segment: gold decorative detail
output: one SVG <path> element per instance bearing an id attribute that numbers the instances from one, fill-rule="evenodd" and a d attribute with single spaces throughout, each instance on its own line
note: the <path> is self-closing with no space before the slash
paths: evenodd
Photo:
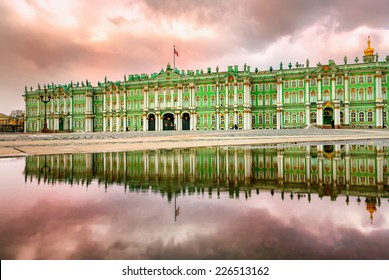
<path id="1" fill-rule="evenodd" d="M 365 56 L 370 56 L 374 55 L 374 48 L 371 48 L 370 43 L 371 43 L 370 40 L 370 36 L 368 36 L 368 40 L 367 42 L 368 46 L 367 47 L 364 51 Z"/>

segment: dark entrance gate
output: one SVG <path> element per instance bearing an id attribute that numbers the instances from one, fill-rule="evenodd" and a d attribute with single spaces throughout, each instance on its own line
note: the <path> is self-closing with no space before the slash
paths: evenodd
<path id="1" fill-rule="evenodd" d="M 148 118 L 148 130 L 151 131 L 155 131 L 155 116 L 154 114 L 150 114 Z"/>
<path id="2" fill-rule="evenodd" d="M 175 129 L 174 124 L 174 115 L 170 113 L 166 113 L 163 117 L 163 130 L 173 130 Z"/>
<path id="3" fill-rule="evenodd" d="M 323 114 L 323 125 L 328 125 L 332 126 L 334 121 L 333 118 L 333 109 L 328 107 L 324 109 Z"/>
<path id="4" fill-rule="evenodd" d="M 189 113 L 184 113 L 182 116 L 182 130 L 190 130 L 190 117 Z"/>

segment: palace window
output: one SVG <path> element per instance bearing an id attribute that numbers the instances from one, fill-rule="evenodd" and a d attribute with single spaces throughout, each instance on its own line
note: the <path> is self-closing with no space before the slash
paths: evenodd
<path id="1" fill-rule="evenodd" d="M 216 99 L 214 95 L 213 96 L 212 94 L 211 99 L 212 106 L 215 106 L 216 104 Z"/>
<path id="2" fill-rule="evenodd" d="M 204 93 L 208 92 L 208 86 L 204 86 L 203 91 L 204 92 L 206 92 Z"/>
<path id="3" fill-rule="evenodd" d="M 292 97 L 291 100 L 291 104 L 296 104 L 297 102 L 297 96 L 296 92 L 292 92 L 291 97 Z"/>
<path id="4" fill-rule="evenodd" d="M 357 112 L 353 111 L 351 113 L 351 123 L 355 123 L 356 121 L 356 113 Z"/>
<path id="5" fill-rule="evenodd" d="M 263 91 L 263 84 L 258 84 L 258 91 Z"/>
<path id="6" fill-rule="evenodd" d="M 255 106 L 256 95 L 255 97 L 255 95 L 251 95 L 251 105 L 254 106 Z"/>
<path id="7" fill-rule="evenodd" d="M 292 81 L 292 82 L 291 84 L 294 89 L 296 86 L 296 81 Z"/>
<path id="8" fill-rule="evenodd" d="M 360 88 L 358 92 L 358 101 L 363 101 L 364 99 L 364 89 L 362 88 Z"/>
<path id="9" fill-rule="evenodd" d="M 284 115 L 284 121 L 285 125 L 289 125 L 290 121 L 290 117 L 289 112 L 286 112 Z"/>
<path id="10" fill-rule="evenodd" d="M 174 106 L 177 107 L 178 103 L 178 97 L 176 96 L 174 96 Z"/>
<path id="11" fill-rule="evenodd" d="M 323 80 L 323 84 L 324 86 L 328 86 L 329 84 L 329 78 L 327 77 L 326 76 Z"/>
<path id="12" fill-rule="evenodd" d="M 203 98 L 203 105 L 204 107 L 208 107 L 208 97 L 205 95 Z"/>
<path id="13" fill-rule="evenodd" d="M 267 94 L 265 97 L 265 105 L 270 105 L 270 96 Z"/>
<path id="14" fill-rule="evenodd" d="M 209 115 L 205 114 L 203 116 L 203 122 L 204 126 L 208 126 L 208 116 Z"/>
<path id="15" fill-rule="evenodd" d="M 382 97 L 385 102 L 387 99 L 387 90 L 384 86 L 382 89 Z"/>
<path id="16" fill-rule="evenodd" d="M 336 83 L 338 84 L 336 85 L 342 85 L 343 83 L 343 78 L 341 77 L 337 77 Z"/>
<path id="17" fill-rule="evenodd" d="M 369 87 L 367 90 L 367 99 L 369 100 L 373 100 L 373 91 L 372 87 Z"/>
<path id="18" fill-rule="evenodd" d="M 381 81 L 382 79 L 382 84 L 385 84 L 387 81 L 387 76 L 386 75 L 382 75 Z"/>
<path id="19" fill-rule="evenodd" d="M 242 90 L 243 88 L 242 84 L 239 84 L 238 86 L 238 90 Z"/>
<path id="20" fill-rule="evenodd" d="M 297 120 L 297 117 L 295 113 L 293 113 L 292 116 L 292 121 L 291 121 L 293 125 L 295 125 Z"/>
<path id="21" fill-rule="evenodd" d="M 243 96 L 244 95 L 240 94 L 238 96 L 238 103 L 239 105 L 243 105 Z"/>
<path id="22" fill-rule="evenodd" d="M 287 91 L 284 96 L 284 102 L 285 104 L 289 104 L 290 102 L 289 98 L 290 100 L 290 95 Z"/>
<path id="23" fill-rule="evenodd" d="M 272 97 L 272 101 L 273 105 L 277 104 L 277 94 L 273 94 Z"/>
<path id="24" fill-rule="evenodd" d="M 229 91 L 233 91 L 233 84 L 229 84 Z"/>
<path id="25" fill-rule="evenodd" d="M 315 87 L 317 86 L 317 80 L 314 78 L 313 77 L 310 81 L 310 86 Z"/>
<path id="26" fill-rule="evenodd" d="M 221 125 L 224 125 L 225 123 L 225 119 L 224 115 L 221 115 L 220 120 Z"/>
<path id="27" fill-rule="evenodd" d="M 372 83 L 372 76 L 368 76 L 367 79 L 367 83 Z"/>
<path id="28" fill-rule="evenodd" d="M 273 120 L 272 121 L 275 126 L 277 123 L 277 114 L 273 114 Z"/>
<path id="29" fill-rule="evenodd" d="M 269 91 L 270 89 L 270 84 L 267 83 L 265 86 L 265 91 Z"/>
<path id="30" fill-rule="evenodd" d="M 299 97 L 298 95 L 299 99 L 298 101 L 300 104 L 304 103 L 304 93 L 305 92 L 301 91 L 299 93 Z"/>
<path id="31" fill-rule="evenodd" d="M 212 114 L 211 119 L 212 125 L 213 127 L 216 123 L 216 119 L 214 114 Z"/>
<path id="32" fill-rule="evenodd" d="M 336 99 L 343 101 L 343 93 L 342 89 L 338 89 L 336 97 Z"/>
<path id="33" fill-rule="evenodd" d="M 323 97 L 323 101 L 325 101 L 325 102 L 330 100 L 330 94 L 328 90 L 326 90 L 323 92 L 323 96 L 321 97 Z"/>
<path id="34" fill-rule="evenodd" d="M 229 117 L 229 126 L 232 127 L 233 127 L 235 123 L 234 122 L 234 116 L 231 114 Z"/>
<path id="35" fill-rule="evenodd" d="M 225 91 L 225 85 L 221 85 L 220 88 L 221 91 Z"/>
<path id="36" fill-rule="evenodd" d="M 231 94 L 229 96 L 229 104 L 230 106 L 234 105 L 234 96 L 235 95 Z"/>
<path id="37" fill-rule="evenodd" d="M 258 105 L 263 106 L 263 97 L 264 96 L 260 95 L 258 97 Z"/>
<path id="38" fill-rule="evenodd" d="M 310 123 L 312 124 L 316 124 L 316 112 L 311 112 L 310 115 Z"/>
<path id="39" fill-rule="evenodd" d="M 242 114 L 239 114 L 238 117 L 238 124 L 241 125 L 243 124 L 243 118 Z"/>
<path id="40" fill-rule="evenodd" d="M 200 126 L 200 116 L 198 113 L 196 116 L 196 127 L 199 128 Z"/>
<path id="41" fill-rule="evenodd" d="M 220 98 L 221 106 L 224 106 L 224 95 L 222 95 L 224 94 L 220 95 Z"/>
<path id="42" fill-rule="evenodd" d="M 364 80 L 363 76 L 360 76 L 358 79 L 358 83 L 361 84 L 365 83 L 364 82 Z"/>
<path id="43" fill-rule="evenodd" d="M 362 123 L 365 121 L 365 116 L 364 112 L 360 111 L 362 112 L 359 112 L 359 122 Z"/>
<path id="44" fill-rule="evenodd" d="M 263 124 L 263 115 L 261 114 L 259 114 L 258 119 L 258 124 L 261 125 Z"/>
<path id="45" fill-rule="evenodd" d="M 351 101 L 355 101 L 356 99 L 356 95 L 354 87 L 353 89 L 352 87 L 350 95 L 350 99 Z"/>
<path id="46" fill-rule="evenodd" d="M 184 107 L 188 107 L 189 105 L 189 97 L 188 96 L 184 96 L 183 105 Z"/>
<path id="47" fill-rule="evenodd" d="M 270 115 L 267 113 L 265 117 L 265 124 L 268 125 L 270 124 Z"/>
<path id="48" fill-rule="evenodd" d="M 214 92 L 215 92 L 215 86 L 213 84 L 211 87 L 211 91 Z"/>
<path id="49" fill-rule="evenodd" d="M 199 102 L 200 98 L 199 96 L 196 96 L 195 101 L 195 106 L 199 106 Z"/>
<path id="50" fill-rule="evenodd" d="M 356 78 L 355 77 L 351 77 L 350 80 L 350 84 L 355 84 L 356 82 Z"/>
<path id="51" fill-rule="evenodd" d="M 304 87 L 304 83 L 303 80 L 300 80 L 299 82 L 299 86 L 300 88 Z"/>
<path id="52" fill-rule="evenodd" d="M 317 95 L 315 91 L 311 91 L 310 96 L 310 102 L 317 102 Z"/>
<path id="53" fill-rule="evenodd" d="M 367 115 L 368 122 L 373 122 L 373 112 L 369 111 Z"/>
<path id="54" fill-rule="evenodd" d="M 255 125 L 256 123 L 256 117 L 254 113 L 252 116 L 252 125 Z"/>
<path id="55" fill-rule="evenodd" d="M 290 82 L 286 81 L 284 83 L 284 88 L 289 88 L 289 83 Z"/>
<path id="56" fill-rule="evenodd" d="M 299 114 L 299 123 L 302 124 L 304 123 L 304 114 L 305 113 L 301 112 Z"/>
<path id="57" fill-rule="evenodd" d="M 198 86 L 195 87 L 195 91 L 197 94 L 200 90 L 200 87 Z"/>

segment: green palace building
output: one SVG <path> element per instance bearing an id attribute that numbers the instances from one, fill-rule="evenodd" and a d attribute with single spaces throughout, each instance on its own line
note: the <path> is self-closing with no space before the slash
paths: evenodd
<path id="1" fill-rule="evenodd" d="M 214 72 L 210 67 L 205 70 L 184 70 L 172 69 L 169 65 L 158 73 L 148 74 L 125 75 L 123 81 L 110 81 L 105 78 L 104 82 L 98 82 L 97 86 L 92 86 L 89 81 L 57 85 L 53 84 L 35 89 L 26 87 L 24 96 L 26 109 L 25 132 L 38 132 L 45 128 L 45 118 L 49 131 L 90 132 L 109 131 L 208 130 L 247 129 L 277 129 L 310 127 L 331 128 L 382 128 L 388 125 L 387 112 L 387 99 L 389 56 L 381 62 L 378 55 L 370 45 L 369 37 L 362 61 L 357 58 L 350 64 L 345 56 L 343 65 L 337 65 L 332 59 L 326 64 L 310 65 L 308 59 L 305 65 L 301 64 L 283 66 L 281 62 L 278 69 L 271 68 L 266 71 L 253 70 L 245 64 L 241 70 L 238 66 L 229 66 L 227 71 L 220 71 L 217 66 Z"/>

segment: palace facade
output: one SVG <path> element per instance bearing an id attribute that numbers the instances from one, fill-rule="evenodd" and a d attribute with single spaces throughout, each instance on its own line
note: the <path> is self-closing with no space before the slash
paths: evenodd
<path id="1" fill-rule="evenodd" d="M 116 82 L 105 80 L 93 87 L 89 81 L 57 85 L 52 84 L 42 87 L 26 89 L 24 96 L 26 109 L 25 132 L 38 132 L 43 129 L 46 115 L 48 130 L 53 131 L 82 131 L 86 132 L 117 131 L 202 130 L 300 128 L 313 126 L 323 128 L 382 128 L 388 125 L 387 107 L 389 56 L 382 62 L 370 44 L 370 38 L 361 63 L 357 57 L 351 64 L 345 56 L 343 65 L 337 65 L 332 59 L 326 64 L 319 63 L 312 68 L 309 63 L 283 66 L 281 62 L 278 70 L 271 68 L 266 71 L 254 70 L 244 64 L 243 70 L 236 66 L 229 66 L 227 71 L 220 71 L 217 66 L 214 72 L 210 67 L 205 70 L 182 70 L 172 69 L 169 65 L 158 73 L 129 75 Z"/>

